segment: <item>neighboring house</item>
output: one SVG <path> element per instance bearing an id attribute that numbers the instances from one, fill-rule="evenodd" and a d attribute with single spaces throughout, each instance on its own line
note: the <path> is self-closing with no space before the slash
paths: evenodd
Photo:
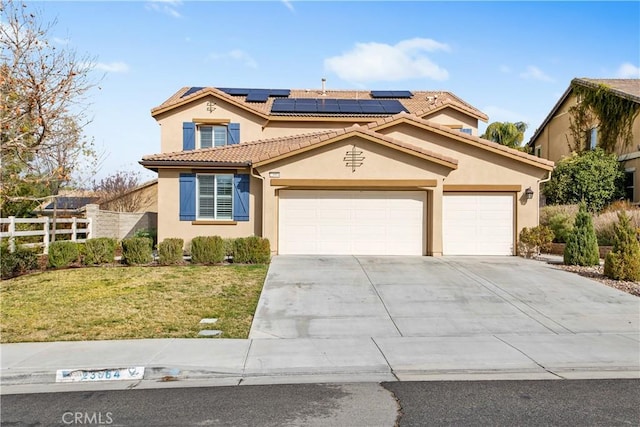
<path id="1" fill-rule="evenodd" d="M 571 153 L 569 142 L 572 138 L 569 131 L 570 121 L 569 109 L 576 104 L 576 97 L 572 90 L 574 84 L 591 87 L 601 84 L 607 85 L 615 95 L 640 104 L 640 79 L 596 79 L 576 78 L 558 101 L 527 144 L 536 156 L 556 162 Z M 625 148 L 618 148 L 617 155 L 625 170 L 625 186 L 627 199 L 640 204 L 640 115 L 635 118 L 633 129 L 633 143 Z M 597 146 L 598 128 L 593 127 L 589 136 L 588 147 L 592 149 Z"/>
<path id="2" fill-rule="evenodd" d="M 157 179 L 153 179 L 127 191 L 124 193 L 108 199 L 100 200 L 99 205 L 102 210 L 122 212 L 152 212 L 156 213 L 158 211 L 157 194 L 157 188 L 158 186 Z"/>
<path id="3" fill-rule="evenodd" d="M 100 199 L 96 196 L 60 196 L 54 201 L 45 202 L 41 207 L 34 211 L 37 215 L 53 216 L 54 214 L 59 217 L 63 217 L 82 216 L 86 205 L 94 203 Z"/>
<path id="4" fill-rule="evenodd" d="M 181 237 L 188 241 L 201 234 L 228 237 L 263 236 L 270 240 L 273 252 L 281 254 L 476 255 L 515 255 L 518 231 L 538 224 L 539 183 L 551 172 L 554 163 L 477 137 L 479 120 L 488 121 L 486 115 L 448 92 L 289 90 L 186 87 L 151 112 L 161 127 L 161 153 L 144 157 L 140 164 L 158 173 L 158 239 Z"/>

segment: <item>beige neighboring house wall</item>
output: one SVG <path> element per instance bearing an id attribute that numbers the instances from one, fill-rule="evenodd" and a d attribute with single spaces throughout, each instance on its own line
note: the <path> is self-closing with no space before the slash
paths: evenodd
<path id="1" fill-rule="evenodd" d="M 477 138 L 478 119 L 487 120 L 486 116 L 451 95 L 444 103 L 442 94 L 437 104 L 421 104 L 415 99 L 416 111 L 384 117 L 310 117 L 306 115 L 273 117 L 262 111 L 252 111 L 253 106 L 242 105 L 242 100 L 219 95 L 214 89 L 207 89 L 201 97 L 192 95 L 183 101 L 179 92 L 152 112 L 161 127 L 161 153 L 144 157 L 141 164 L 158 172 L 158 240 L 179 236 L 187 242 L 197 236 L 243 237 L 254 235 L 269 238 L 273 252 L 279 251 L 279 215 L 281 194 L 295 190 L 318 190 L 349 193 L 384 192 L 424 194 L 422 255 L 443 255 L 443 221 L 443 200 L 449 195 L 501 195 L 513 198 L 513 255 L 520 229 L 538 225 L 539 182 L 548 177 L 554 163 Z M 249 221 L 180 220 L 181 189 L 180 175 L 201 173 L 249 174 Z M 183 122 L 210 124 L 240 123 L 240 144 L 199 150 L 182 151 Z M 349 165 L 349 156 L 356 151 L 361 159 L 357 167 Z M 528 199 L 525 192 L 530 187 L 534 198 Z M 463 128 L 472 130 L 471 136 L 460 132 Z"/>
<path id="2" fill-rule="evenodd" d="M 576 105 L 577 99 L 570 86 L 561 97 L 557 103 L 527 144 L 531 148 L 534 155 L 556 162 L 571 154 L 570 142 L 573 146 L 573 140 L 569 130 L 571 117 L 569 110 Z M 635 172 L 633 182 L 634 192 L 632 201 L 640 204 L 640 115 L 638 115 L 633 124 L 633 141 L 629 146 L 619 147 L 616 153 L 625 170 L 629 172 Z M 626 95 L 640 103 L 640 79 L 574 79 L 580 81 L 606 84 L 612 88 L 622 90 Z"/>
<path id="3" fill-rule="evenodd" d="M 122 195 L 111 199 L 100 202 L 100 208 L 109 211 L 123 211 L 122 207 L 133 206 L 134 208 L 126 211 L 133 212 L 158 212 L 158 191 L 157 178 L 148 182 L 144 183 Z"/>

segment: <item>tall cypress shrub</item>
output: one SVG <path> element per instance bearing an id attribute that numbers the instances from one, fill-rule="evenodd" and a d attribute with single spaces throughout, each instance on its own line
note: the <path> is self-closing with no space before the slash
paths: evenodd
<path id="1" fill-rule="evenodd" d="M 615 227 L 615 234 L 612 252 L 608 253 L 605 259 L 604 272 L 606 276 L 616 280 L 623 280 L 636 281 L 640 280 L 640 243 L 637 237 L 636 231 L 631 224 L 628 216 L 624 210 L 617 215 L 619 220 Z"/>
<path id="2" fill-rule="evenodd" d="M 564 264 L 569 265 L 590 266 L 599 264 L 599 252 L 596 234 L 593 225 L 592 219 L 586 208 L 586 205 L 583 201 L 580 205 L 579 211 L 576 216 L 573 229 L 567 240 L 564 252 Z"/>

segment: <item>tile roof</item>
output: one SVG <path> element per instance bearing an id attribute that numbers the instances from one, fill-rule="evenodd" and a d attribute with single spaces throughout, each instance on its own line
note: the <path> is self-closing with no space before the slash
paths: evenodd
<path id="1" fill-rule="evenodd" d="M 279 98 L 269 97 L 266 102 L 247 102 L 245 95 L 232 96 L 214 87 L 204 87 L 199 90 L 192 91 L 192 87 L 183 87 L 163 103 L 151 110 L 152 117 L 176 106 L 181 105 L 208 95 L 214 95 L 253 112 L 264 117 L 284 116 L 315 117 L 320 115 L 307 114 L 272 114 L 271 110 L 274 100 Z M 398 99 L 408 111 L 421 116 L 431 111 L 450 105 L 454 106 L 486 122 L 489 118 L 482 112 L 448 91 L 412 91 L 413 95 L 411 98 L 385 98 L 389 99 Z M 329 99 L 357 99 L 364 100 L 377 99 L 372 97 L 369 90 L 326 90 L 324 96 L 321 90 L 292 89 L 288 98 Z M 328 115 L 322 114 L 321 117 L 371 117 L 376 115 Z"/>
<path id="2" fill-rule="evenodd" d="M 367 128 L 355 125 L 350 127 L 336 130 L 330 130 L 292 136 L 267 139 L 233 145 L 179 152 L 155 154 L 143 157 L 141 164 L 148 166 L 159 166 L 166 162 L 170 164 L 181 163 L 189 164 L 194 163 L 210 163 L 213 167 L 217 164 L 245 166 L 268 161 L 298 150 L 317 145 L 321 145 L 325 142 L 341 136 L 364 135 L 380 140 L 402 149 L 435 159 L 455 166 L 458 160 L 409 144 L 405 143 L 381 134 Z"/>
<path id="3" fill-rule="evenodd" d="M 400 114 L 390 117 L 379 119 L 366 125 L 366 127 L 372 130 L 376 130 L 390 124 L 402 119 L 416 123 L 423 127 L 430 128 L 454 137 L 459 140 L 461 140 L 481 146 L 507 155 L 543 165 L 553 167 L 554 162 L 524 152 L 516 149 L 511 148 L 495 142 L 461 132 L 428 120 L 422 119 L 414 115 L 405 113 Z"/>

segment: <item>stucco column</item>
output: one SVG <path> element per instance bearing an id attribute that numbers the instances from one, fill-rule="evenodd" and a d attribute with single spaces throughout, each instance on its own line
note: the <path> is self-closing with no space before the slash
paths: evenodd
<path id="1" fill-rule="evenodd" d="M 443 223 L 443 211 L 442 207 L 443 203 L 443 185 L 440 179 L 437 187 L 433 188 L 430 192 L 429 204 L 428 209 L 430 213 L 428 226 L 429 234 L 428 238 L 430 242 L 430 250 L 427 255 L 436 256 L 442 256 L 443 250 L 443 235 L 442 231 Z"/>

